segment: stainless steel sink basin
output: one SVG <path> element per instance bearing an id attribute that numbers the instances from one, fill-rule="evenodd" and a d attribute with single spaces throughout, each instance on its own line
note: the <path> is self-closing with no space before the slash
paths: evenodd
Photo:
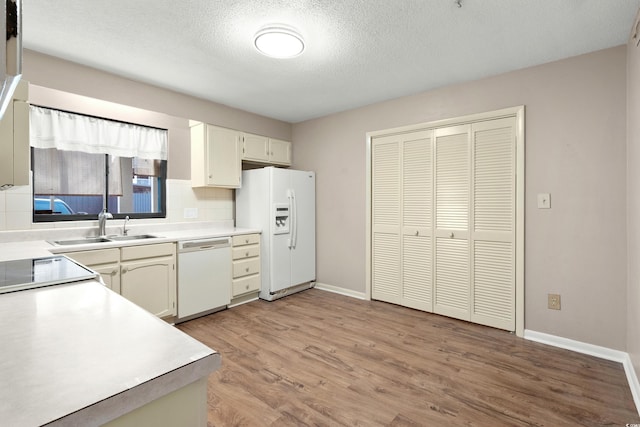
<path id="1" fill-rule="evenodd" d="M 139 235 L 135 235 L 113 236 L 109 236 L 108 238 L 112 241 L 122 241 L 139 240 L 144 239 L 157 238 L 158 236 L 146 234 L 143 234 Z"/>
<path id="2" fill-rule="evenodd" d="M 89 244 L 96 243 L 109 242 L 112 240 L 102 237 L 87 237 L 89 238 L 77 239 L 65 240 L 61 240 L 50 242 L 56 245 L 70 245 Z"/>
<path id="3" fill-rule="evenodd" d="M 122 241 L 131 241 L 155 238 L 159 237 L 158 236 L 146 234 L 141 234 L 139 235 L 109 236 L 105 237 L 90 237 L 78 239 L 61 240 L 53 241 L 48 242 L 54 245 L 60 245 L 64 246 L 73 245 L 92 244 L 99 243 L 104 243 Z"/>

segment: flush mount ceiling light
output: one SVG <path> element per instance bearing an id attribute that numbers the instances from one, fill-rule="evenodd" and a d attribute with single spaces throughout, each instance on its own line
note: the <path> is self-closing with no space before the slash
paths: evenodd
<path id="1" fill-rule="evenodd" d="M 301 35 L 292 29 L 284 26 L 270 26 L 264 28 L 257 32 L 254 38 L 254 44 L 258 51 L 267 56 L 278 58 L 291 58 L 299 55 L 305 50 L 305 45 Z"/>

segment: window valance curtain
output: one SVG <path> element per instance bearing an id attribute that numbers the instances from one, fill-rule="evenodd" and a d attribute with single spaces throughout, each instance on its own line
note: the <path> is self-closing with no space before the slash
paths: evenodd
<path id="1" fill-rule="evenodd" d="M 107 154 L 120 157 L 167 160 L 167 146 L 168 134 L 166 130 L 119 122 L 50 109 L 36 106 L 30 106 L 30 146 L 37 148 L 48 149 L 53 148 L 66 151 L 77 151 L 95 154 Z"/>

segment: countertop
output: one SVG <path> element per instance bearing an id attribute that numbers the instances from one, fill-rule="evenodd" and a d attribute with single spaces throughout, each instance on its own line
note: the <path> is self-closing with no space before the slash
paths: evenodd
<path id="1" fill-rule="evenodd" d="M 55 425 L 99 425 L 208 375 L 220 366 L 221 355 L 94 281 L 3 294 L 0 298 L 0 341 L 2 354 L 0 358 L 0 424 L 10 426 L 37 426 L 51 422 Z"/>
<path id="2" fill-rule="evenodd" d="M 89 281 L 9 293 L 0 295 L 0 419 L 0 425 L 15 426 L 86 426 L 103 424 L 208 375 L 220 367 L 221 355 L 95 281 Z M 50 256 L 59 253 L 257 233 L 261 230 L 222 226 L 173 229 L 150 225 L 132 229 L 129 234 L 153 234 L 156 238 L 142 240 L 56 246 L 48 241 L 79 238 L 95 231 L 91 228 L 29 232 L 11 237 L 13 241 L 0 242 L 0 261 Z"/>
<path id="3" fill-rule="evenodd" d="M 129 235 L 144 234 L 150 234 L 159 237 L 143 240 L 119 241 L 70 245 L 55 245 L 49 242 L 55 240 L 60 240 L 82 238 L 81 234 L 75 234 L 73 229 L 67 230 L 68 235 L 54 238 L 26 240 L 0 243 L 0 261 L 51 256 L 53 254 L 57 254 L 78 251 L 101 249 L 148 244 L 172 242 L 205 238 L 221 237 L 257 233 L 261 233 L 261 230 L 257 229 L 231 227 L 199 228 L 164 231 L 161 227 L 148 227 L 142 230 L 130 230 Z"/>

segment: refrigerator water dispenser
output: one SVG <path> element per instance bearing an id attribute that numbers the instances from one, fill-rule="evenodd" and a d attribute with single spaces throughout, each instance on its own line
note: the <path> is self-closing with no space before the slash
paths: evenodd
<path id="1" fill-rule="evenodd" d="M 289 225 L 290 221 L 289 208 L 289 204 L 275 204 L 274 207 L 274 234 L 284 234 L 289 233 Z"/>

